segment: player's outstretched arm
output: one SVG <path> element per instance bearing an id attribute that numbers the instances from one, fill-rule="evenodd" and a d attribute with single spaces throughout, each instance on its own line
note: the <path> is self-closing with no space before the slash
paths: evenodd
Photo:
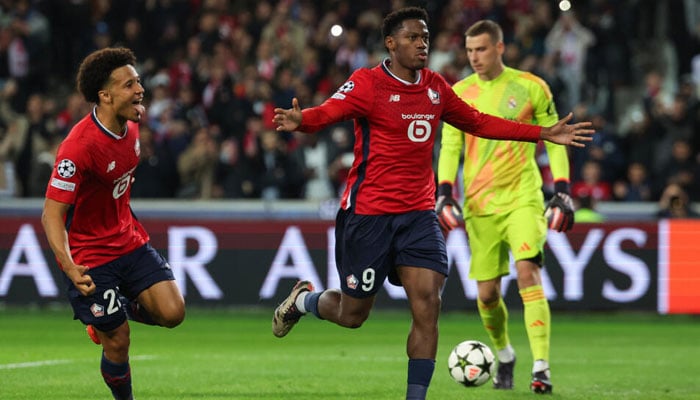
<path id="1" fill-rule="evenodd" d="M 292 103 L 292 108 L 290 109 L 275 108 L 274 111 L 273 123 L 277 125 L 276 131 L 284 131 L 293 132 L 299 127 L 302 121 L 302 115 L 300 106 L 297 98 L 293 98 Z"/>
<path id="2" fill-rule="evenodd" d="M 573 113 L 569 113 L 568 115 L 558 121 L 555 125 L 548 127 L 543 127 L 540 133 L 540 138 L 554 143 L 578 147 L 585 147 L 585 142 L 590 142 L 595 131 L 591 129 L 592 123 L 588 121 L 571 124 L 567 124 L 573 117 Z"/>

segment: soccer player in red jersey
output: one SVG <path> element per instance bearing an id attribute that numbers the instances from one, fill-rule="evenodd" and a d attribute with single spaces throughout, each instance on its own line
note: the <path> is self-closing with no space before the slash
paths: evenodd
<path id="1" fill-rule="evenodd" d="M 336 220 L 336 262 L 342 288 L 315 292 L 310 282 L 301 280 L 275 311 L 272 323 L 273 335 L 284 337 L 306 312 L 344 327 L 359 328 L 368 317 L 376 295 L 387 278 L 392 284 L 404 286 L 413 319 L 407 341 L 408 367 L 406 399 L 424 399 L 433 373 L 437 348 L 441 291 L 448 271 L 445 243 L 435 212 L 435 180 L 432 166 L 434 141 L 441 120 L 477 135 L 491 138 L 537 142 L 540 138 L 562 144 L 582 147 L 593 132 L 588 122 L 567 125 L 571 115 L 546 128 L 509 121 L 480 113 L 460 99 L 440 75 L 426 68 L 429 46 L 428 15 L 422 8 L 409 7 L 392 12 L 383 20 L 382 33 L 390 57 L 374 68 L 356 70 L 333 96 L 319 106 L 301 110 L 297 100 L 293 100 L 291 109 L 276 109 L 273 120 L 279 131 L 299 131 L 311 133 L 343 120 L 353 119 L 355 128 L 354 160 Z"/>
<path id="2" fill-rule="evenodd" d="M 95 103 L 94 109 L 73 127 L 58 149 L 55 166 L 47 186 L 42 221 L 50 246 L 63 272 L 75 318 L 87 325 L 89 335 L 94 342 L 102 345 L 101 374 L 116 400 L 133 399 L 129 359 L 130 330 L 127 317 L 140 322 L 172 328 L 180 324 L 185 316 L 184 301 L 169 265 L 149 244 L 149 237 L 130 209 L 130 193 L 133 174 L 139 161 L 139 122 L 146 112 L 143 104 L 144 90 L 134 66 L 136 62 L 133 52 L 125 48 L 105 48 L 90 54 L 81 63 L 77 77 L 78 88 L 87 101 Z"/>

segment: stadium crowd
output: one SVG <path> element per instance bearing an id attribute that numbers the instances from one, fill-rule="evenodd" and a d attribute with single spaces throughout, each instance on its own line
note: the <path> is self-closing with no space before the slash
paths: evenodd
<path id="1" fill-rule="evenodd" d="M 464 30 L 475 21 L 488 17 L 505 28 L 505 64 L 541 75 L 552 88 L 560 115 L 573 111 L 577 120 L 593 120 L 597 133 L 593 143 L 582 150 L 572 149 L 572 195 L 590 201 L 656 201 L 668 205 L 700 201 L 700 4 L 695 1 L 594 0 L 572 1 L 572 11 L 560 12 L 557 0 L 443 0 L 430 2 L 341 0 L 319 2 L 303 0 L 0 0 L 0 197 L 43 197 L 57 147 L 72 125 L 92 109 L 75 90 L 76 65 L 90 51 L 109 46 L 126 46 L 135 52 L 146 93 L 147 120 L 141 124 L 141 160 L 131 194 L 136 198 L 333 199 L 341 191 L 352 158 L 352 125 L 337 125 L 316 135 L 276 132 L 271 121 L 274 107 L 288 108 L 296 96 L 303 107 L 318 104 L 339 88 L 354 69 L 378 64 L 386 55 L 379 32 L 383 14 L 404 5 L 425 6 L 430 15 L 431 43 L 429 64 L 452 84 L 471 72 L 464 48 Z M 545 178 L 545 191 L 551 190 L 545 152 L 538 160 Z"/>

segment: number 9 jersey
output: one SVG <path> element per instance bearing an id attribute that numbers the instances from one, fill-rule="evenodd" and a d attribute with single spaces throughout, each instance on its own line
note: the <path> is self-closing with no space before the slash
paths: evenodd
<path id="1" fill-rule="evenodd" d="M 353 164 L 349 172 L 347 185 L 341 201 L 342 209 L 353 209 L 357 214 L 370 215 L 394 214 L 433 209 L 435 201 L 435 187 L 433 167 L 433 146 L 441 119 L 477 135 L 514 140 L 538 141 L 540 128 L 499 119 L 481 113 L 461 100 L 440 75 L 426 68 L 417 71 L 417 82 L 406 82 L 393 75 L 388 66 L 389 59 L 371 69 L 360 69 L 354 72 L 335 94 L 319 106 L 302 110 L 302 122 L 298 130 L 304 132 L 315 132 L 337 122 L 353 119 L 355 136 Z"/>

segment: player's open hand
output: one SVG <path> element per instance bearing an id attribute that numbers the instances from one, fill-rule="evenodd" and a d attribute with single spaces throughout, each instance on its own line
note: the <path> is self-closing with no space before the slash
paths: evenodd
<path id="1" fill-rule="evenodd" d="M 64 272 L 73 283 L 83 296 L 87 296 L 92 295 L 95 291 L 96 287 L 90 275 L 86 274 L 89 270 L 88 266 L 80 265 L 74 265 L 71 267 L 64 266 Z"/>
<path id="2" fill-rule="evenodd" d="M 554 143 L 577 147 L 585 147 L 585 142 L 590 142 L 595 131 L 591 129 L 592 123 L 589 121 L 572 124 L 567 124 L 573 117 L 573 113 L 569 113 L 568 115 L 561 119 L 553 126 L 543 128 L 540 134 L 540 138 Z"/>
<path id="3" fill-rule="evenodd" d="M 293 98 L 292 103 L 292 108 L 290 109 L 275 108 L 274 111 L 273 123 L 277 125 L 276 131 L 284 131 L 293 132 L 298 128 L 302 120 L 302 115 L 300 106 L 297 98 Z"/>

